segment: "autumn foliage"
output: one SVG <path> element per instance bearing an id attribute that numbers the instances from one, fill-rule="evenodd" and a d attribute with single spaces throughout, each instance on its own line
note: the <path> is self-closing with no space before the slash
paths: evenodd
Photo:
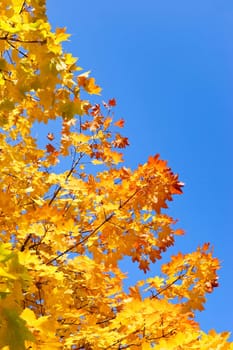
<path id="1" fill-rule="evenodd" d="M 123 164 L 122 151 L 130 142 L 121 133 L 125 120 L 113 116 L 112 110 L 116 104 L 115 99 L 92 105 L 87 96 L 93 94 L 99 94 L 101 90 L 89 72 L 83 72 L 72 55 L 63 51 L 61 43 L 69 38 L 64 29 L 59 28 L 53 33 L 46 17 L 46 5 L 44 0 L 1 0 L 0 7 L 0 169 L 0 349 L 20 350 L 27 349 L 152 349 L 233 349 L 232 343 L 227 342 L 228 334 L 204 333 L 195 320 L 195 312 L 204 308 L 206 293 L 210 293 L 218 286 L 217 273 L 219 262 L 213 257 L 209 244 L 205 244 L 192 253 L 172 256 L 169 262 L 162 265 L 159 275 L 147 278 L 126 290 L 123 283 L 126 276 L 119 268 L 119 261 L 129 256 L 137 266 L 146 273 L 174 243 L 176 235 L 182 235 L 183 231 L 175 228 L 175 220 L 168 216 L 165 209 L 174 196 L 182 193 L 182 184 L 166 163 L 157 156 L 150 156 L 147 162 L 133 171 Z M 47 135 L 41 134 L 41 125 L 47 125 Z"/>

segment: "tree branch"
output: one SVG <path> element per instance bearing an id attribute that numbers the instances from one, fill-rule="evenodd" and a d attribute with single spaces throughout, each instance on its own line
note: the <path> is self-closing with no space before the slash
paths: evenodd
<path id="1" fill-rule="evenodd" d="M 47 262 L 46 265 L 49 265 L 55 261 L 56 261 L 61 257 L 70 252 L 77 247 L 85 242 L 92 236 L 105 224 L 109 221 L 115 216 L 115 212 L 114 212 L 109 215 L 109 216 L 105 218 L 106 219 L 90 232 L 90 234 L 85 237 L 77 243 L 67 249 L 59 254 L 58 255 Z M 120 204 L 118 209 L 120 209 L 126 205 L 140 190 L 138 189 L 126 200 L 122 203 Z"/>
<path id="2" fill-rule="evenodd" d="M 66 180 L 70 179 L 69 178 L 72 174 L 82 158 L 83 158 L 84 154 L 81 153 L 79 157 L 76 161 L 73 161 L 73 163 L 69 172 L 66 177 Z M 49 205 L 50 206 L 56 198 L 60 191 L 61 191 L 62 187 L 60 184 L 57 189 L 55 191 L 53 195 L 53 196 L 49 202 L 48 206 Z"/>
<path id="3" fill-rule="evenodd" d="M 42 45 L 47 43 L 47 39 L 41 40 L 22 40 L 18 38 L 12 37 L 10 37 L 7 35 L 8 36 L 0 37 L 0 40 L 7 40 L 7 41 L 10 45 L 9 41 L 17 42 L 27 44 L 40 44 Z"/>

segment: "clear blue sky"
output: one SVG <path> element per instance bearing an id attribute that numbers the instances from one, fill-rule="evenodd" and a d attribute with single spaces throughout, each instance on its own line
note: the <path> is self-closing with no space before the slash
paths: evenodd
<path id="1" fill-rule="evenodd" d="M 209 295 L 206 310 L 197 316 L 204 331 L 214 328 L 218 331 L 228 330 L 233 332 L 233 304 L 232 300 L 233 280 L 233 240 L 232 236 L 233 182 L 232 130 L 233 98 L 233 0 L 157 0 L 134 1 L 130 0 L 111 1 L 107 0 L 68 0 L 62 1 L 48 0 L 48 15 L 53 26 L 66 27 L 68 32 L 72 34 L 71 41 L 65 48 L 80 58 L 79 64 L 86 70 L 91 70 L 98 83 L 103 88 L 102 99 L 115 97 L 118 103 L 115 113 L 126 120 L 125 136 L 129 137 L 131 145 L 126 152 L 125 158 L 127 166 L 134 168 L 147 160 L 148 156 L 158 153 L 168 161 L 174 172 L 179 173 L 181 180 L 186 184 L 183 196 L 178 196 L 172 204 L 169 213 L 179 219 L 179 226 L 185 229 L 186 236 L 178 239 L 176 247 L 172 251 L 190 252 L 204 242 L 211 242 L 215 248 L 215 254 L 222 262 L 222 268 L 220 272 L 220 287 L 215 290 L 214 294 Z M 124 262 L 123 270 L 128 270 L 130 281 L 135 282 L 135 278 L 142 278 L 143 274 L 137 274 L 131 264 Z"/>

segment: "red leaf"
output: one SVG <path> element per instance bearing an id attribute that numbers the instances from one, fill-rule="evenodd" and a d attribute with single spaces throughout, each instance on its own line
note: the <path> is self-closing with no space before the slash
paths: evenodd
<path id="1" fill-rule="evenodd" d="M 116 101 L 114 97 L 112 100 L 111 98 L 108 102 L 108 105 L 112 107 L 116 106 Z"/>
<path id="2" fill-rule="evenodd" d="M 119 126 L 117 127 L 123 128 L 124 126 L 124 121 L 125 123 L 124 119 L 121 119 L 117 121 L 114 123 L 114 126 Z"/>
<path id="3" fill-rule="evenodd" d="M 203 248 L 202 246 L 203 251 L 208 251 L 210 247 L 210 243 L 208 242 L 206 243 L 204 243 Z"/>
<path id="4" fill-rule="evenodd" d="M 48 153 L 52 153 L 56 150 L 54 146 L 50 144 L 47 144 L 46 147 Z"/>
<path id="5" fill-rule="evenodd" d="M 145 273 L 150 270 L 149 265 L 149 261 L 147 260 L 141 260 L 139 264 L 139 268 L 145 272 L 143 273 Z"/>

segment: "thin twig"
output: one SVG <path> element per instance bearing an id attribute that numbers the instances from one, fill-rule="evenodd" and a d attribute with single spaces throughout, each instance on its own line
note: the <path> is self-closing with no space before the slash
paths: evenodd
<path id="1" fill-rule="evenodd" d="M 14 45 L 10 42 L 9 41 L 8 39 L 7 42 L 11 47 L 17 51 L 23 56 L 26 58 L 28 58 L 28 55 L 21 50 L 19 49 Z"/>
<path id="2" fill-rule="evenodd" d="M 94 234 L 107 222 L 114 216 L 114 213 L 113 213 L 108 217 L 92 231 L 91 230 L 90 234 L 85 237 L 77 243 L 76 243 L 72 246 L 67 249 L 59 254 L 54 258 L 50 260 L 45 264 L 48 265 L 52 263 L 64 255 L 72 251 L 72 250 L 86 241 Z"/>
<path id="3" fill-rule="evenodd" d="M 20 250 L 22 253 L 25 249 L 28 242 L 32 236 L 31 232 L 30 234 L 28 234 L 25 240 L 20 249 Z"/>
<path id="4" fill-rule="evenodd" d="M 23 1 L 20 11 L 19 12 L 20 15 L 23 11 L 24 9 L 24 7 L 26 4 L 26 0 Z"/>
<path id="5" fill-rule="evenodd" d="M 151 298 L 155 298 L 173 285 L 178 281 L 183 278 L 186 274 L 188 272 L 186 272 L 180 275 L 174 280 L 163 288 L 159 290 L 156 294 L 151 297 Z"/>
<path id="6" fill-rule="evenodd" d="M 80 154 L 79 158 L 75 161 L 73 161 L 71 168 L 69 172 L 66 177 L 66 179 L 67 181 L 72 174 L 77 166 L 84 155 L 85 154 L 80 153 Z M 60 184 L 57 189 L 55 191 L 48 205 L 50 206 L 56 198 L 60 191 L 61 191 L 62 187 Z"/>
<path id="7" fill-rule="evenodd" d="M 2 37 L 0 37 L 0 40 L 7 40 L 8 44 L 10 40 L 11 41 L 16 42 L 27 44 L 40 44 L 42 45 L 47 43 L 47 39 L 41 40 L 20 40 L 22 39 L 6 36 Z"/>
<path id="8" fill-rule="evenodd" d="M 92 236 L 104 225 L 109 221 L 115 216 L 115 212 L 114 212 L 109 215 L 109 216 L 105 218 L 103 222 L 101 223 L 95 228 L 90 232 L 90 234 L 83 238 L 83 239 L 76 243 L 72 246 L 68 248 L 64 251 L 60 253 L 54 258 L 53 258 L 46 263 L 47 266 L 55 261 L 56 261 L 61 257 L 70 252 L 77 247 L 85 242 Z M 125 206 L 139 191 L 139 189 L 138 189 L 126 200 L 122 203 L 120 205 L 118 209 L 118 210 Z"/>

